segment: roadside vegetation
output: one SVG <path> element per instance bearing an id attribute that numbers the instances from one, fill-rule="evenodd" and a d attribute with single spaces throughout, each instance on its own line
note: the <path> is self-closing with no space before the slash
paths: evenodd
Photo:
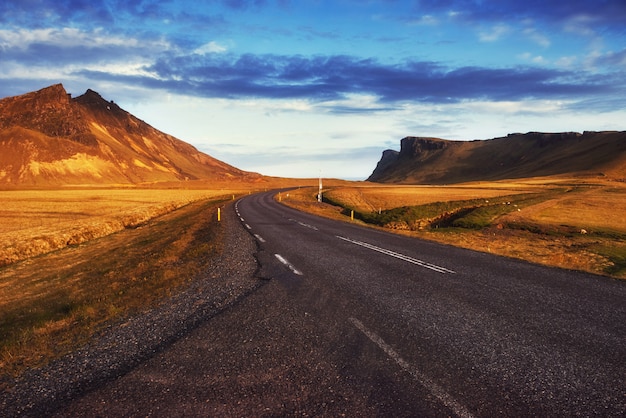
<path id="1" fill-rule="evenodd" d="M 331 192 L 324 198 L 324 202 L 342 207 L 342 214 L 353 216 L 367 223 L 392 229 L 413 230 L 419 230 L 427 228 L 454 227 L 473 229 L 480 229 L 491 225 L 494 219 L 502 215 L 518 210 L 523 207 L 548 199 L 554 193 L 528 193 L 502 196 L 498 197 L 464 200 L 440 201 L 413 206 L 404 206 L 378 211 L 364 211 L 360 208 L 345 206 L 341 199 L 341 192 L 335 193 Z M 339 195 L 338 199 L 333 196 Z"/>
<path id="2" fill-rule="evenodd" d="M 217 192 L 204 192 L 204 197 L 179 190 L 170 192 L 137 190 L 129 191 L 123 190 L 109 191 L 108 198 L 95 198 L 108 193 L 100 190 L 72 192 L 76 200 L 64 196 L 66 203 L 75 205 L 72 212 L 64 211 L 60 203 L 53 212 L 60 220 L 63 215 L 87 217 L 87 213 L 96 214 L 90 221 L 94 226 L 99 222 L 110 222 L 111 217 L 137 219 L 119 230 L 98 238 L 92 234 L 89 239 L 79 244 L 64 245 L 60 249 L 0 268 L 0 388 L 3 376 L 17 375 L 27 368 L 39 366 L 84 344 L 94 333 L 113 321 L 156 304 L 196 277 L 220 254 L 220 228 L 216 218 L 217 208 L 232 200 L 232 194 L 218 196 Z M 67 222 L 46 223 L 49 218 L 44 217 L 41 228 L 52 234 L 55 225 L 60 228 L 59 234 L 66 234 Z M 45 212 L 52 212 L 54 197 L 40 202 Z M 177 196 L 176 203 L 165 205 L 165 196 Z M 39 200 L 30 192 L 31 210 Z M 27 221 L 36 222 L 34 212 L 28 212 Z M 80 205 L 78 198 L 92 197 Z M 180 196 L 193 201 L 185 204 Z M 146 219 L 147 213 L 153 213 L 153 218 Z"/>
<path id="3" fill-rule="evenodd" d="M 156 217 L 166 214 L 195 201 L 223 196 L 230 196 L 241 191 L 221 190 L 147 189 L 124 188 L 126 189 L 104 189 L 0 191 L 0 198 L 2 202 L 0 209 L 0 232 L 2 236 L 0 243 L 0 267 L 69 246 L 76 245 L 126 229 L 137 227 Z"/>
<path id="4" fill-rule="evenodd" d="M 286 204 L 333 218 L 357 222 L 431 240 L 558 267 L 580 270 L 626 279 L 626 218 L 620 214 L 626 213 L 626 185 L 619 182 L 586 182 L 579 179 L 528 179 L 517 182 L 485 182 L 448 186 L 383 186 L 364 183 L 358 186 L 332 187 L 324 190 L 322 205 L 315 202 L 316 190 L 297 191 L 284 200 Z"/>

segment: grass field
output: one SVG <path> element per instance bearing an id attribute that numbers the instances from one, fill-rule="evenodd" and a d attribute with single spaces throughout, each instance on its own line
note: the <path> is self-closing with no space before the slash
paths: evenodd
<path id="1" fill-rule="evenodd" d="M 443 186 L 375 186 L 365 185 L 358 187 L 344 187 L 332 189 L 325 193 L 327 198 L 339 200 L 345 207 L 352 207 L 361 212 L 387 210 L 405 206 L 414 206 L 443 201 L 482 199 L 515 194 L 527 193 L 537 190 L 542 190 L 542 186 L 505 183 L 499 184 L 490 184 Z"/>
<path id="2" fill-rule="evenodd" d="M 83 343 L 101 327 L 113 320 L 156 303 L 195 277 L 220 251 L 217 207 L 232 200 L 233 193 L 242 195 L 242 190 L 180 190 L 97 189 L 90 190 L 0 192 L 3 204 L 0 212 L 1 242 L 4 266 L 0 268 L 0 388 L 3 375 L 15 375 L 28 368 L 43 364 Z M 17 258 L 23 261 L 7 263 Z"/>
<path id="3" fill-rule="evenodd" d="M 516 182 L 475 183 L 450 186 L 385 186 L 365 184 L 350 186 L 330 187 L 324 191 L 324 204 L 315 203 L 316 191 L 311 189 L 293 192 L 285 202 L 290 205 L 336 219 L 349 220 L 353 216 L 356 222 L 441 242 L 558 267 L 581 270 L 626 279 L 626 215 L 626 184 L 619 182 L 586 182 L 579 179 L 529 179 Z"/>
<path id="4" fill-rule="evenodd" d="M 0 266 L 7 265 L 16 261 L 47 253 L 71 245 L 75 245 L 128 228 L 134 228 L 153 218 L 170 212 L 195 201 L 220 197 L 232 199 L 232 194 L 241 194 L 240 190 L 131 189 L 85 189 L 83 190 L 58 190 L 0 191 L 0 237 Z"/>

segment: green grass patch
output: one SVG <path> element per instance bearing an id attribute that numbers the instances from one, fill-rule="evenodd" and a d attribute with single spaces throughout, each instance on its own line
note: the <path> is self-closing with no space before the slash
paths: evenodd
<path id="1" fill-rule="evenodd" d="M 607 258 L 612 264 L 612 265 L 605 267 L 604 272 L 610 275 L 615 276 L 620 276 L 626 274 L 626 246 L 623 245 L 619 246 L 613 246 L 603 245 L 596 248 L 595 251 L 599 254 Z"/>
<path id="2" fill-rule="evenodd" d="M 490 226 L 497 217 L 515 211 L 524 207 L 536 204 L 554 197 L 555 193 L 560 193 L 564 191 L 548 191 L 550 192 L 538 193 L 518 194 L 486 199 L 477 199 L 436 202 L 414 206 L 404 206 L 378 212 L 361 212 L 350 207 L 343 205 L 340 201 L 325 197 L 325 202 L 342 207 L 342 213 L 348 217 L 353 210 L 356 218 L 368 223 L 380 226 L 399 225 L 405 225 L 407 229 L 417 229 L 419 225 L 426 224 L 433 228 L 447 228 L 480 229 Z"/>

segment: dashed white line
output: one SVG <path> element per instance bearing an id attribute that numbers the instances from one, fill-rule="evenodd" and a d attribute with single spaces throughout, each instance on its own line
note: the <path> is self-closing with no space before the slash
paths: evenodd
<path id="1" fill-rule="evenodd" d="M 246 223 L 244 224 L 247 229 L 250 230 L 252 229 L 250 225 Z"/>
<path id="2" fill-rule="evenodd" d="M 319 230 L 318 228 L 312 225 L 299 221 L 295 219 L 290 218 L 289 220 L 298 224 L 304 227 L 317 231 Z"/>
<path id="3" fill-rule="evenodd" d="M 302 226 L 313 230 L 318 231 L 318 228 L 314 226 L 301 222 L 298 222 L 298 224 Z"/>
<path id="4" fill-rule="evenodd" d="M 455 271 L 448 269 L 444 267 L 433 264 L 417 259 L 386 249 L 367 243 L 340 236 L 335 236 L 338 238 L 343 240 L 366 248 L 391 256 L 416 265 L 441 273 L 456 273 Z"/>
<path id="5" fill-rule="evenodd" d="M 262 243 L 264 243 L 267 241 L 260 236 L 261 235 L 255 234 L 254 235 L 257 239 L 259 241 Z"/>
<path id="6" fill-rule="evenodd" d="M 362 322 L 355 318 L 349 318 L 350 322 L 380 348 L 404 370 L 407 372 L 422 385 L 426 388 L 446 406 L 452 410 L 457 416 L 465 418 L 472 418 L 473 414 L 457 401 L 442 388 L 421 372 L 415 367 L 406 361 L 390 346 L 380 337 L 375 333 L 366 328 Z"/>
<path id="7" fill-rule="evenodd" d="M 292 264 L 279 254 L 275 254 L 275 256 L 279 261 L 290 269 L 294 274 L 299 275 L 303 275 L 303 273 L 294 267 Z"/>

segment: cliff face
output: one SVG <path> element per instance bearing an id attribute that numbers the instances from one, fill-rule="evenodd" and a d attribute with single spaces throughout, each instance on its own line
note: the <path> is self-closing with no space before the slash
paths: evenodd
<path id="1" fill-rule="evenodd" d="M 626 132 L 577 132 L 549 133 L 530 132 L 525 134 L 511 134 L 505 137 L 479 141 L 451 141 L 437 138 L 407 137 L 402 139 L 400 152 L 385 151 L 381 160 L 367 181 L 387 183 L 435 184 L 522 178 L 542 176 L 570 175 L 581 176 L 607 176 L 620 179 L 626 177 Z"/>
<path id="2" fill-rule="evenodd" d="M 392 150 L 384 150 L 381 158 L 376 167 L 372 176 L 377 175 L 375 176 L 384 177 L 388 170 L 393 170 L 394 166 L 398 159 L 400 154 L 398 151 Z M 369 181 L 375 181 L 374 179 Z"/>
<path id="3" fill-rule="evenodd" d="M 105 100 L 96 91 L 90 90 L 73 100 L 60 83 L 32 93 L 0 100 L 0 187 L 36 187 L 75 184 L 131 184 L 199 179 L 226 179 L 253 176 L 200 152 L 192 146 L 156 129 L 122 109 L 112 101 Z"/>
<path id="4" fill-rule="evenodd" d="M 442 140 L 437 138 L 415 137 L 406 137 L 401 140 L 401 146 L 400 157 L 405 158 L 414 158 L 416 157 L 421 158 L 429 153 L 444 150 L 449 145 L 449 141 Z"/>

